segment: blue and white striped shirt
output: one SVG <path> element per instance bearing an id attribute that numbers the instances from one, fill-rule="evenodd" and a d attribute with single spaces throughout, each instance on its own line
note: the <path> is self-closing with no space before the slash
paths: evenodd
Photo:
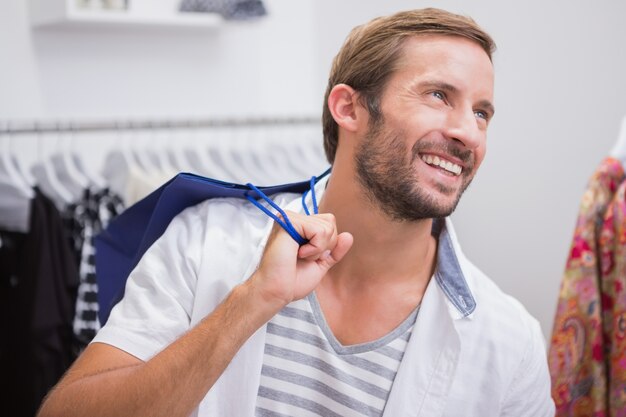
<path id="1" fill-rule="evenodd" d="M 344 346 L 336 339 L 326 322 L 313 292 L 307 298 L 290 303 L 268 323 L 261 377 L 255 413 L 257 417 L 304 416 L 338 417 L 343 416 L 381 416 L 409 339 L 418 313 L 417 308 L 395 329 L 381 338 L 371 342 L 356 345 Z"/>

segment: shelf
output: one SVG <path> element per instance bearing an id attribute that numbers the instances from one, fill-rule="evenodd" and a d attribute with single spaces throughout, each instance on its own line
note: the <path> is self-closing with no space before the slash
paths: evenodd
<path id="1" fill-rule="evenodd" d="M 95 9 L 95 10 L 75 8 L 75 0 L 30 0 L 32 26 L 37 28 L 56 27 L 158 27 L 181 28 L 215 28 L 221 24 L 222 18 L 218 14 L 202 13 L 190 13 L 174 11 L 119 10 Z"/>

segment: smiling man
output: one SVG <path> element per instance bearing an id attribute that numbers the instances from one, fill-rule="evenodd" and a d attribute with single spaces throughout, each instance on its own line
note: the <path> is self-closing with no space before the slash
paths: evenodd
<path id="1" fill-rule="evenodd" d="M 322 416 L 484 416 L 546 417 L 554 415 L 542 336 L 538 324 L 517 301 L 506 295 L 462 255 L 449 218 L 485 156 L 487 127 L 493 115 L 493 40 L 470 19 L 433 8 L 399 13 L 372 21 L 353 30 L 334 61 L 325 98 L 323 120 L 325 150 L 333 168 L 331 178 L 319 182 L 305 200 L 294 194 L 278 195 L 273 201 L 287 209 L 287 217 L 307 243 L 300 245 L 246 200 L 222 199 L 208 201 L 184 211 L 150 249 L 129 278 L 124 299 L 115 308 L 107 324 L 45 402 L 40 416 Z M 312 203 L 314 193 L 320 202 L 319 214 L 305 215 Z"/>

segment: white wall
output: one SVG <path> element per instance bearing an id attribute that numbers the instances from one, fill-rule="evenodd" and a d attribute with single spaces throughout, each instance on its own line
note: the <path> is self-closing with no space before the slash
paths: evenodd
<path id="1" fill-rule="evenodd" d="M 626 24 L 626 3 L 605 1 L 548 2 L 533 0 L 521 2 L 440 0 L 436 6 L 470 15 L 492 34 L 500 48 L 495 56 L 497 114 L 490 129 L 487 159 L 454 216 L 461 242 L 470 258 L 508 292 L 520 299 L 541 323 L 547 337 L 551 330 L 557 292 L 582 192 L 590 175 L 614 143 L 622 115 L 626 115 Z M 0 119 L 93 116 L 99 117 L 284 114 L 319 114 L 329 63 L 351 27 L 372 17 L 407 8 L 433 5 L 422 1 L 365 2 L 360 0 L 267 0 L 270 17 L 252 24 L 227 24 L 212 32 L 129 29 L 112 32 L 103 30 L 30 30 L 25 0 L 3 0 L 0 5 Z"/>
<path id="2" fill-rule="evenodd" d="M 27 0 L 5 0 L 0 3 L 0 96 L 0 118 L 33 117 L 103 117 L 219 115 L 279 114 L 310 114 L 318 111 L 318 93 L 308 81 L 316 75 L 313 19 L 294 19 L 293 16 L 308 16 L 312 14 L 313 1 L 267 1 L 269 17 L 252 22 L 223 24 L 214 30 L 147 28 L 30 29 Z"/>

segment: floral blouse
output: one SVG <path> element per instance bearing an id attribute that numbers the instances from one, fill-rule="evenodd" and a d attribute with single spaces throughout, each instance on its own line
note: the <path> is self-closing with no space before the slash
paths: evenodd
<path id="1" fill-rule="evenodd" d="M 606 270 L 614 270 L 614 259 L 611 255 L 616 248 L 612 240 L 623 238 L 623 234 L 615 235 L 615 231 L 607 232 L 611 228 L 612 218 L 604 220 L 608 208 L 613 205 L 613 198 L 624 177 L 624 170 L 618 159 L 606 158 L 594 173 L 583 196 L 574 234 L 561 285 L 548 359 L 552 381 L 552 393 L 556 408 L 556 416 L 605 417 L 613 414 L 608 414 L 607 393 L 609 389 L 607 375 L 607 355 L 612 357 L 605 340 L 612 322 L 610 310 L 614 309 L 615 286 L 604 282 L 603 277 Z M 626 205 L 622 197 L 620 219 L 626 219 Z M 622 295 L 622 311 L 626 312 L 626 296 Z M 626 392 L 622 391 L 622 401 L 626 404 Z M 626 270 L 626 258 L 622 270 L 622 278 Z M 622 369 L 626 369 L 626 357 Z"/>
<path id="2" fill-rule="evenodd" d="M 600 245 L 602 277 L 602 301 L 605 349 L 608 365 L 608 392 L 610 416 L 615 417 L 626 417 L 626 269 L 626 182 L 622 182 L 606 212 L 600 238 Z"/>

